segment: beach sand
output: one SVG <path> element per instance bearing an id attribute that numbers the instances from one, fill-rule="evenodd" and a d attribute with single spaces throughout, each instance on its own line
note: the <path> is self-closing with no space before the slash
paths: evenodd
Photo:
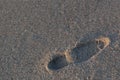
<path id="1" fill-rule="evenodd" d="M 0 80 L 120 80 L 120 0 L 0 0 Z M 105 44 L 102 42 L 94 42 L 102 37 L 109 39 Z M 80 44 L 85 43 L 85 48 L 84 45 Z M 90 41 L 90 44 L 86 43 Z M 102 50 L 100 52 L 98 48 Z M 80 43 L 78 47 L 76 46 Z"/>

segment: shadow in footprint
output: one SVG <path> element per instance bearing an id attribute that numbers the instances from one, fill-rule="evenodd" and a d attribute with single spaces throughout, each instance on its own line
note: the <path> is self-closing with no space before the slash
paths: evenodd
<path id="1" fill-rule="evenodd" d="M 75 48 L 73 48 L 71 52 L 71 56 L 73 60 L 75 63 L 78 62 L 80 63 L 81 62 L 85 61 L 89 59 L 94 55 L 98 53 L 97 52 L 100 50 L 97 48 L 97 46 L 96 42 L 92 41 L 91 42 L 83 43 L 78 43 Z"/>
<path id="2" fill-rule="evenodd" d="M 64 55 L 56 55 L 58 56 L 54 56 L 52 60 L 48 63 L 48 68 L 52 70 L 57 70 L 64 67 L 65 66 L 69 65 L 68 64 Z"/>
<path id="3" fill-rule="evenodd" d="M 100 38 L 95 40 L 94 40 L 82 43 L 77 43 L 75 47 L 73 48 L 69 54 L 69 55 L 71 59 L 72 60 L 66 59 L 69 61 L 71 61 L 75 63 L 80 63 L 86 61 L 92 57 L 98 54 L 100 53 L 98 52 L 101 52 L 105 47 L 109 45 L 110 41 L 109 38 Z"/>

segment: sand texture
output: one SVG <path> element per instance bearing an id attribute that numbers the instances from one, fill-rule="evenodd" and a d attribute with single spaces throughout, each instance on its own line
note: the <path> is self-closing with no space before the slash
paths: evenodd
<path id="1" fill-rule="evenodd" d="M 120 0 L 0 0 L 0 80 L 120 80 Z"/>

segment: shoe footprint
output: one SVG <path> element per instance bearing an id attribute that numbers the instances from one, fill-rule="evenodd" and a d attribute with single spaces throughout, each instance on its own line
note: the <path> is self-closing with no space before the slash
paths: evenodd
<path id="1" fill-rule="evenodd" d="M 62 68 L 70 64 L 71 63 L 80 63 L 86 61 L 90 59 L 94 56 L 97 55 L 107 47 L 110 43 L 110 39 L 106 37 L 100 37 L 100 38 L 86 42 L 82 43 L 81 41 L 81 43 L 77 43 L 72 49 L 68 50 L 67 49 L 63 55 L 57 55 L 53 57 L 51 61 L 50 61 L 46 67 L 47 67 L 47 70 L 57 70 Z"/>
<path id="2" fill-rule="evenodd" d="M 68 65 L 68 63 L 65 57 L 65 55 L 55 55 L 52 60 L 48 63 L 47 68 L 48 69 L 53 70 L 57 70 L 61 68 L 63 68 L 63 67 Z"/>

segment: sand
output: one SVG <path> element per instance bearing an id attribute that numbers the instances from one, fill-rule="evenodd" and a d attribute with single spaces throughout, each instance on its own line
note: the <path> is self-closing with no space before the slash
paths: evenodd
<path id="1" fill-rule="evenodd" d="M 0 80 L 119 80 L 120 78 L 120 0 L 0 0 Z M 99 43 L 103 45 L 98 45 L 101 50 L 100 52 L 96 50 L 97 46 L 91 46 L 88 44 L 86 44 L 87 48 L 80 46 L 75 52 L 75 59 L 70 55 L 70 59 L 66 58 L 65 53 L 68 50 L 73 51 L 74 47 L 76 49 L 75 45 L 78 43 L 86 43 L 92 40 L 95 41 L 102 36 L 107 38 L 110 42 L 106 43 L 107 45 L 106 47 L 103 43 Z M 89 44 L 94 45 L 94 42 Z M 105 46 L 105 48 L 103 47 L 101 46 Z"/>

